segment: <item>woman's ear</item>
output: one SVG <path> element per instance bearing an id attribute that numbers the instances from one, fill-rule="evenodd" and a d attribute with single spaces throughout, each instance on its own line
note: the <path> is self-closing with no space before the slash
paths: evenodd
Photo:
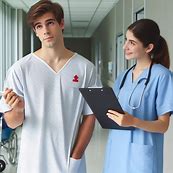
<path id="1" fill-rule="evenodd" d="M 147 47 L 146 49 L 146 53 L 150 53 L 154 48 L 154 44 L 150 43 Z"/>

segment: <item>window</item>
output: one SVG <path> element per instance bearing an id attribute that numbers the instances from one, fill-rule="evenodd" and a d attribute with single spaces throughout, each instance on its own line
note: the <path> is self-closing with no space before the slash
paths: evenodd
<path id="1" fill-rule="evenodd" d="M 6 74 L 6 72 L 11 65 L 17 60 L 17 54 L 16 50 L 17 42 L 17 29 L 16 14 L 16 10 L 12 8 L 4 2 L 2 1 L 0 1 L 0 24 L 1 22 L 0 29 L 0 90 L 2 90 L 4 81 Z"/>

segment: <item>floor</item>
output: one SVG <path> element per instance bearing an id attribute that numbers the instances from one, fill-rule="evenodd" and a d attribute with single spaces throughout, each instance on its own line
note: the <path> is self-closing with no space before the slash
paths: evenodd
<path id="1" fill-rule="evenodd" d="M 95 129 L 91 140 L 90 143 L 87 148 L 86 153 L 87 171 L 87 173 L 102 173 L 104 160 L 105 149 L 107 138 L 108 130 L 102 129 L 98 123 L 96 123 Z"/>
<path id="2" fill-rule="evenodd" d="M 86 153 L 87 171 L 87 173 L 101 173 L 103 168 L 104 156 L 105 147 L 107 136 L 108 131 L 101 128 L 99 124 L 97 123 L 96 123 L 94 132 L 91 140 L 90 143 L 87 148 Z M 1 147 L 0 155 L 1 154 L 3 154 L 8 163 L 6 166 L 6 169 L 2 172 L 5 173 L 16 173 L 16 166 L 18 165 L 13 165 L 9 164 L 8 159 L 7 153 L 6 149 Z M 20 136 L 20 128 L 17 132 L 18 136 Z M 3 159 L 1 156 L 0 159 Z M 20 141 L 19 142 L 20 144 Z"/>

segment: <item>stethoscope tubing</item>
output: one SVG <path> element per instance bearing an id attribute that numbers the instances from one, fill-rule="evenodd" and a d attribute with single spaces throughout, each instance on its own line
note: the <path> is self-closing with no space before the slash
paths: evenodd
<path id="1" fill-rule="evenodd" d="M 148 84 L 150 80 L 152 67 L 153 66 L 153 62 L 151 62 L 149 69 L 149 71 L 146 79 L 145 86 L 142 93 L 141 98 L 140 97 L 139 102 L 137 106 L 134 106 L 130 104 L 131 99 L 135 89 L 134 88 L 130 96 L 129 97 L 128 104 L 131 109 L 136 109 L 140 107 L 144 93 L 145 90 L 147 85 L 148 85 Z M 118 98 L 118 96 L 120 92 L 120 91 L 124 85 L 126 79 L 128 74 L 132 68 L 133 69 L 136 65 L 137 64 L 134 65 L 128 69 L 124 75 L 122 80 L 120 84 L 119 91 L 117 96 Z"/>

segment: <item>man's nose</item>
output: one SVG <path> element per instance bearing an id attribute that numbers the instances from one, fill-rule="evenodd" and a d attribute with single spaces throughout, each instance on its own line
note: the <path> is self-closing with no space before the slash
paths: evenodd
<path id="1" fill-rule="evenodd" d="M 48 27 L 46 26 L 44 26 L 44 35 L 46 35 L 50 33 Z"/>

